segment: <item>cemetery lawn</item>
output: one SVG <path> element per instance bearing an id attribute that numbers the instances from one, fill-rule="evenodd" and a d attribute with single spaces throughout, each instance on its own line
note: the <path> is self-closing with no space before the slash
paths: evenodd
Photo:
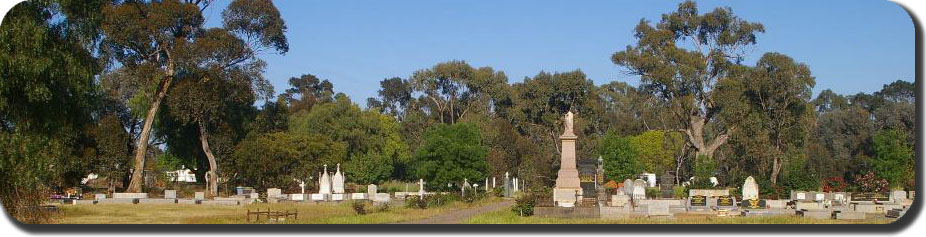
<path id="1" fill-rule="evenodd" d="M 677 214 L 675 218 L 671 219 L 648 218 L 644 217 L 636 218 L 608 219 L 586 219 L 578 218 L 574 219 L 560 218 L 520 217 L 508 209 L 484 213 L 473 217 L 463 222 L 469 224 L 887 224 L 893 222 L 895 219 L 877 219 L 863 220 L 807 219 L 795 216 L 757 217 L 720 217 L 704 215 L 693 215 Z"/>
<path id="2" fill-rule="evenodd" d="M 366 215 L 358 215 L 351 206 L 351 202 L 346 202 L 335 204 L 323 204 L 317 205 L 301 203 L 258 204 L 234 206 L 212 205 L 162 204 L 114 204 L 92 205 L 61 205 L 59 215 L 53 219 L 53 223 L 68 224 L 242 224 L 247 223 L 246 216 L 248 210 L 255 211 L 259 208 L 262 210 L 271 209 L 271 211 L 298 211 L 298 219 L 282 222 L 288 224 L 364 224 L 393 223 L 427 218 L 454 211 L 482 206 L 502 201 L 500 198 L 489 198 L 471 203 L 455 202 L 439 207 L 424 209 L 404 208 L 404 202 L 395 201 L 391 203 L 388 210 L 382 211 L 377 211 L 368 206 Z"/>

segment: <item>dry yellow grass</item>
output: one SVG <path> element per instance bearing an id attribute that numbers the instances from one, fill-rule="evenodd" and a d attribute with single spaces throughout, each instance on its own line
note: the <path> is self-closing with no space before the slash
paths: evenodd
<path id="1" fill-rule="evenodd" d="M 62 205 L 60 209 L 60 215 L 53 219 L 53 223 L 70 224 L 236 224 L 247 223 L 246 214 L 248 210 L 294 211 L 298 212 L 298 220 L 289 219 L 282 223 L 307 224 L 348 223 L 391 223 L 426 218 L 452 211 L 484 205 L 500 201 L 497 199 L 490 199 L 472 203 L 456 202 L 435 208 L 421 209 L 404 208 L 404 203 L 398 202 L 393 202 L 387 211 L 377 212 L 369 209 L 366 215 L 355 214 L 350 202 L 335 204 L 322 204 L 318 205 L 293 203 L 265 204 L 258 204 L 235 206 L 171 204 L 111 204 L 89 205 Z"/>

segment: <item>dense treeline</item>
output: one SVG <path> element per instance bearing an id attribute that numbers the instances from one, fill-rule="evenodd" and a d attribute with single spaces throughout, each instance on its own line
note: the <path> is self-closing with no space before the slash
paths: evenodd
<path id="1" fill-rule="evenodd" d="M 56 189 L 78 186 L 81 178 L 92 172 L 110 180 L 110 191 L 144 192 L 143 171 L 177 170 L 181 166 L 194 167 L 212 195 L 218 195 L 220 185 L 288 188 L 317 177 L 324 165 L 340 165 L 348 181 L 362 184 L 425 179 L 430 189 L 457 189 L 464 178 L 474 183 L 489 177 L 503 177 L 506 172 L 523 179 L 529 188 L 551 187 L 556 177 L 563 113 L 576 112 L 577 153 L 582 165 L 603 158 L 608 179 L 622 180 L 643 172 L 676 174 L 675 184 L 690 181 L 693 186 L 705 186 L 706 177 L 716 176 L 722 185 L 737 186 L 746 176 L 756 176 L 765 195 L 783 194 L 792 189 L 828 189 L 832 182 L 848 182 L 850 189 L 869 191 L 914 187 L 915 84 L 899 80 L 872 94 L 839 95 L 827 89 L 812 98 L 815 81 L 810 67 L 780 53 L 765 53 L 752 66 L 744 62 L 746 49 L 758 43 L 765 26 L 739 18 L 728 7 L 701 14 L 693 1 L 680 4 L 677 11 L 665 14 L 657 21 L 642 20 L 633 32 L 637 40 L 610 58 L 622 71 L 640 77 L 638 87 L 617 81 L 598 86 L 581 71 L 543 72 L 516 82 L 492 67 L 474 67 L 463 61 L 447 61 L 414 72 L 409 78 L 384 78 L 377 96 L 367 99 L 365 108 L 335 88 L 333 82 L 308 74 L 288 79 L 290 87 L 277 96 L 262 74 L 266 63 L 258 57 L 265 53 L 285 53 L 290 45 L 285 37 L 286 25 L 269 0 L 235 0 L 222 13 L 222 26 L 206 29 L 202 12 L 212 2 L 207 0 L 123 1 L 47 1 L 22 2 L 7 14 L 0 29 L 0 155 L 0 196 L 9 213 L 19 217 Z"/>

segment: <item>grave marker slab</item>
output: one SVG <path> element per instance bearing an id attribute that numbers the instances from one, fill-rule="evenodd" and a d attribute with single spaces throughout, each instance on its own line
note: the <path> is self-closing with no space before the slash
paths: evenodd
<path id="1" fill-rule="evenodd" d="M 118 199 L 133 199 L 144 198 L 148 198 L 148 197 L 147 193 L 113 193 L 113 198 Z"/>
<path id="2" fill-rule="evenodd" d="M 177 191 L 175 190 L 164 190 L 164 198 L 167 199 L 176 199 L 177 197 Z"/>
<path id="3" fill-rule="evenodd" d="M 267 191 L 267 198 L 283 198 L 282 190 L 278 188 L 268 188 Z"/>
<path id="4" fill-rule="evenodd" d="M 95 200 L 102 200 L 106 199 L 106 194 L 95 194 L 94 197 Z"/>
<path id="5" fill-rule="evenodd" d="M 746 199 L 748 200 L 743 200 L 741 203 L 741 207 L 748 209 L 765 209 L 767 208 L 767 204 L 766 200 L 758 199 Z"/>
<path id="6" fill-rule="evenodd" d="M 195 192 L 194 195 L 194 200 L 203 200 L 205 199 L 205 195 L 204 192 Z"/>

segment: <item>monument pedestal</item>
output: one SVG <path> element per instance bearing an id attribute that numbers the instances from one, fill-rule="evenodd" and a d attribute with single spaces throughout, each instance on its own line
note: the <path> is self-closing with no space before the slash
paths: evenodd
<path id="1" fill-rule="evenodd" d="M 553 191 L 554 192 L 553 196 L 554 202 L 563 207 L 570 206 L 568 207 L 574 206 L 577 201 L 577 196 L 581 196 L 583 195 L 577 168 L 576 163 L 576 142 L 577 136 L 572 133 L 570 125 L 565 132 L 560 138 L 562 143 L 561 156 L 561 164 Z"/>

